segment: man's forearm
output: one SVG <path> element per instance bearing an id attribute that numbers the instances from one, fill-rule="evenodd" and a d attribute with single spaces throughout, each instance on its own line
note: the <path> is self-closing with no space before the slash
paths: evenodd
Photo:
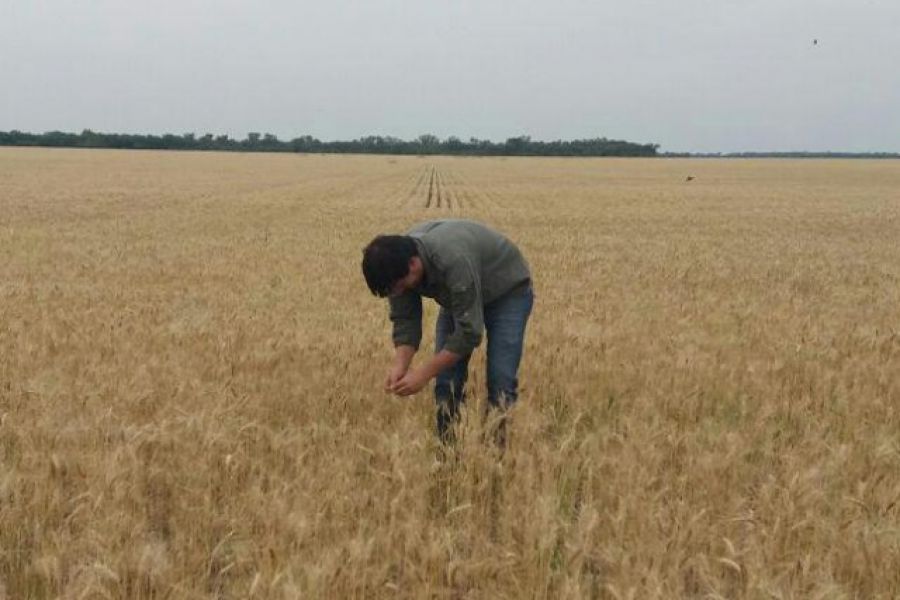
<path id="1" fill-rule="evenodd" d="M 441 350 L 430 359 L 422 368 L 423 372 L 427 375 L 429 379 L 436 377 L 439 373 L 453 365 L 460 360 L 461 356 L 448 350 Z"/>

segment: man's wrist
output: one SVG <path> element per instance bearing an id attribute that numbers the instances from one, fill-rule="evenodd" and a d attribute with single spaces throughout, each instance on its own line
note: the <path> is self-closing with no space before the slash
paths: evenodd
<path id="1" fill-rule="evenodd" d="M 417 350 L 413 347 L 408 345 L 400 345 L 395 348 L 394 364 L 404 368 L 408 368 Z"/>

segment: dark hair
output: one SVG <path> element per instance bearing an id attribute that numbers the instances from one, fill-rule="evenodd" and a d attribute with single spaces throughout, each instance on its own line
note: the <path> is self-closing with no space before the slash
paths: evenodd
<path id="1" fill-rule="evenodd" d="M 369 288 L 374 295 L 381 297 L 385 297 L 389 295 L 395 283 L 407 275 L 409 271 L 409 262 L 411 258 L 419 254 L 414 240 L 410 236 L 396 235 L 380 235 L 373 239 L 363 250 L 362 270 Z"/>

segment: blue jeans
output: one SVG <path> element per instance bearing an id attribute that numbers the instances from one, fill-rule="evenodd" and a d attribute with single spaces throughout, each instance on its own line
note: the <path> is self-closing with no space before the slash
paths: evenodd
<path id="1" fill-rule="evenodd" d="M 503 408 L 516 402 L 518 395 L 518 381 L 517 374 L 522 354 L 526 327 L 533 306 L 534 296 L 531 284 L 526 289 L 514 291 L 484 306 L 484 322 L 487 339 L 487 389 L 489 406 Z M 453 422 L 458 418 L 460 405 L 465 401 L 465 391 L 471 354 L 463 357 L 455 364 L 438 374 L 435 384 L 434 392 L 437 405 L 437 430 L 442 439 L 447 439 Z M 435 352 L 439 352 L 443 347 L 447 338 L 454 330 L 455 324 L 452 316 L 446 309 L 441 308 L 436 322 Z"/>

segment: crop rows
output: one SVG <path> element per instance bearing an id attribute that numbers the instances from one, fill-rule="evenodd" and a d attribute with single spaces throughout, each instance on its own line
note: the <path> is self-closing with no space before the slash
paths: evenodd
<path id="1" fill-rule="evenodd" d="M 400 204 L 402 208 L 449 212 L 453 214 L 462 214 L 471 210 L 481 210 L 491 213 L 506 210 L 506 206 L 497 193 L 481 187 L 474 186 L 456 171 L 439 168 L 435 165 L 428 165 L 418 170 L 407 184 L 408 188 Z"/>

